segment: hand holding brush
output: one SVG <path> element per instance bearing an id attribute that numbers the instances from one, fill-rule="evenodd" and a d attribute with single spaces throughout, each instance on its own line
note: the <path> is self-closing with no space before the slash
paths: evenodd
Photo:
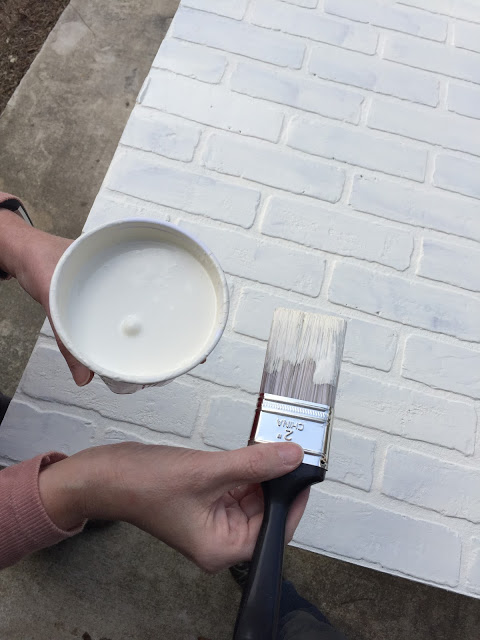
<path id="1" fill-rule="evenodd" d="M 275 312 L 267 349 L 257 409 L 249 444 L 289 441 L 300 444 L 304 450 L 303 462 L 296 469 L 281 477 L 261 483 L 264 496 L 264 515 L 235 627 L 234 640 L 276 640 L 285 538 L 285 525 L 289 510 L 296 497 L 309 486 L 324 480 L 327 467 L 334 405 L 346 330 L 346 321 L 340 317 L 308 313 L 278 308 Z"/>

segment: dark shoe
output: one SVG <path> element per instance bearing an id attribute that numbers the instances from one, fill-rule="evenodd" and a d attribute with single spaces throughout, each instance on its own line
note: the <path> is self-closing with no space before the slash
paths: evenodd
<path id="1" fill-rule="evenodd" d="M 1 423 L 5 415 L 11 400 L 12 399 L 0 393 L 0 423 Z"/>

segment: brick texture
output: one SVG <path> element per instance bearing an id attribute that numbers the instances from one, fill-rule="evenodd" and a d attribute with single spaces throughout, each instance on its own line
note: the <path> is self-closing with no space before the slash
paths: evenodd
<path id="1" fill-rule="evenodd" d="M 314 490 L 295 539 L 299 546 L 480 598 L 480 502 L 477 489 L 480 478 L 480 173 L 480 2 L 469 0 L 183 0 L 153 63 L 85 227 L 89 229 L 113 220 L 147 218 L 176 223 L 204 242 L 216 255 L 226 273 L 231 295 L 230 315 L 224 335 L 206 363 L 166 387 L 147 389 L 130 396 L 114 396 L 98 378 L 81 390 L 74 385 L 49 329 L 45 327 L 0 432 L 0 461 L 15 461 L 54 447 L 70 452 L 92 445 L 126 440 L 220 449 L 244 446 L 248 440 L 273 312 L 277 306 L 345 316 L 349 323 L 337 399 L 327 482 Z"/>

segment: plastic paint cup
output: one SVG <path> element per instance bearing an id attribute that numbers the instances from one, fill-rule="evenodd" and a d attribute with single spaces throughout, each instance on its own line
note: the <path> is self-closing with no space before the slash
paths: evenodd
<path id="1" fill-rule="evenodd" d="M 204 361 L 217 344 L 224 330 L 228 314 L 229 298 L 225 276 L 216 258 L 203 244 L 184 231 L 171 224 L 136 219 L 112 223 L 83 234 L 67 250 L 58 263 L 51 282 L 50 307 L 53 324 L 64 345 L 74 357 L 100 376 L 114 393 L 128 394 L 147 387 L 164 385 L 191 370 Z"/>

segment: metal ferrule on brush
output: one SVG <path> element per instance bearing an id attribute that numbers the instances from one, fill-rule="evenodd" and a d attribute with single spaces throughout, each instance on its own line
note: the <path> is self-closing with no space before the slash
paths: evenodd
<path id="1" fill-rule="evenodd" d="M 327 470 L 332 426 L 333 410 L 330 406 L 264 393 L 259 396 L 249 444 L 278 442 L 283 441 L 298 443 L 305 451 L 303 462 Z"/>

